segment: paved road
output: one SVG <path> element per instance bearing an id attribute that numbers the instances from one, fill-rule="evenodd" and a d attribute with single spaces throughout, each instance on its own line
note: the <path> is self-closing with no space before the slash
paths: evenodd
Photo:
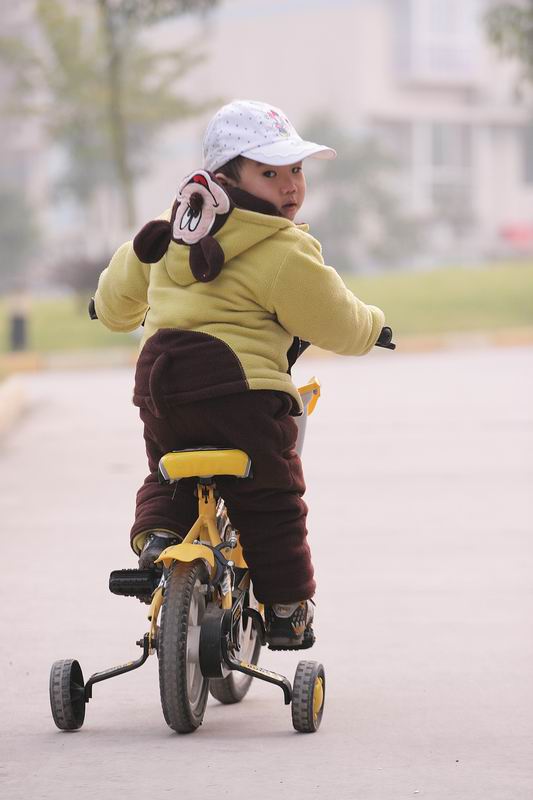
<path id="1" fill-rule="evenodd" d="M 278 688 L 257 683 L 241 706 L 225 707 L 210 702 L 203 727 L 194 736 L 180 737 L 169 731 L 160 712 L 155 658 L 139 671 L 96 686 L 83 729 L 73 734 L 58 733 L 50 719 L 47 691 L 49 665 L 59 657 L 77 657 L 87 675 L 138 655 L 133 641 L 146 629 L 144 605 L 106 592 L 109 569 L 134 565 L 126 543 L 135 490 L 144 475 L 144 457 L 136 411 L 129 403 L 131 376 L 128 370 L 39 374 L 25 378 L 33 406 L 18 428 L 0 443 L 0 484 L 2 488 L 0 589 L 3 613 L 0 794 L 7 799 L 145 797 L 154 796 L 361 800 L 393 800 L 417 796 L 445 800 L 529 800 L 533 795 L 532 574 L 533 350 L 523 349 L 451 351 L 420 355 L 377 351 L 365 359 L 304 360 L 297 368 L 299 381 L 316 372 L 323 383 L 323 397 L 309 427 L 305 455 L 312 546 L 319 580 L 317 646 L 310 654 L 326 664 L 329 691 L 323 725 L 315 736 L 295 734 Z M 298 657 L 264 652 L 263 663 L 292 676 Z"/>

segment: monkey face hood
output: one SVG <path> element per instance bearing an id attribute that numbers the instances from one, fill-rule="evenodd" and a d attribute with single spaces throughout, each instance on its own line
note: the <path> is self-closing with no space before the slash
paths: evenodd
<path id="1" fill-rule="evenodd" d="M 262 242 L 277 234 L 280 230 L 295 226 L 292 222 L 284 218 L 238 208 L 234 208 L 222 228 L 212 237 L 221 248 L 223 255 L 223 261 L 222 268 L 233 259 Z M 181 286 L 187 286 L 199 280 L 191 268 L 191 254 L 189 246 L 171 241 L 163 258 L 163 264 L 171 280 Z"/>
<path id="2" fill-rule="evenodd" d="M 295 224 L 281 216 L 275 206 L 240 189 L 223 187 L 211 173 L 199 169 L 185 178 L 180 185 L 172 209 L 161 218 L 148 223 L 137 235 L 133 241 L 133 248 L 140 261 L 146 264 L 156 264 L 162 260 L 170 278 L 180 286 L 187 286 L 197 281 L 205 283 L 215 280 L 226 263 L 283 229 Z"/>

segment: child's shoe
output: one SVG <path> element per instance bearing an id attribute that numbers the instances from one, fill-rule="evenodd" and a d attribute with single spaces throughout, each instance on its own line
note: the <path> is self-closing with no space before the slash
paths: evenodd
<path id="1" fill-rule="evenodd" d="M 147 534 L 138 560 L 139 569 L 152 569 L 154 566 L 154 562 L 165 549 L 170 546 L 179 543 L 182 539 L 177 535 L 166 531 L 154 530 Z"/>
<path id="2" fill-rule="evenodd" d="M 313 645 L 315 640 L 312 624 L 314 614 L 313 601 L 308 600 L 289 604 L 276 604 L 265 607 L 266 641 L 271 650 L 307 649 Z"/>

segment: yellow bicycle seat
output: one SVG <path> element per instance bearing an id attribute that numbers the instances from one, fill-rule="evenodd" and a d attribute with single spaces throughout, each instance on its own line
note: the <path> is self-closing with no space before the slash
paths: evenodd
<path id="1" fill-rule="evenodd" d="M 251 461 L 248 455 L 243 451 L 235 449 L 200 448 L 170 452 L 164 455 L 159 461 L 159 475 L 162 480 L 169 483 L 180 479 L 189 477 L 208 478 L 216 475 L 233 476 L 243 478 L 250 476 Z"/>

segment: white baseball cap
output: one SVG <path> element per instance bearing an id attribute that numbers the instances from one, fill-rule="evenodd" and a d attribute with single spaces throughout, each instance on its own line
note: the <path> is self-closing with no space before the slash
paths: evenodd
<path id="1" fill-rule="evenodd" d="M 281 166 L 293 164 L 308 157 L 331 159 L 336 157 L 336 151 L 328 147 L 303 140 L 282 111 L 278 108 L 259 101 L 236 100 L 222 107 L 213 117 L 207 127 L 203 143 L 204 169 L 214 172 L 233 158 L 241 155 L 272 166 Z"/>

